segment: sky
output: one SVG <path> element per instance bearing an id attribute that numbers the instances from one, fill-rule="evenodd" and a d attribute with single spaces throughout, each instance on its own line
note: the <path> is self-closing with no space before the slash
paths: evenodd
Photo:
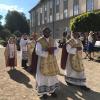
<path id="1" fill-rule="evenodd" d="M 5 24 L 5 16 L 7 13 L 9 9 L 11 11 L 14 10 L 25 13 L 26 17 L 29 18 L 30 18 L 29 15 L 29 11 L 40 1 L 38 0 L 0 0 L 0 15 L 4 16 L 3 17 L 2 22 L 2 24 Z"/>

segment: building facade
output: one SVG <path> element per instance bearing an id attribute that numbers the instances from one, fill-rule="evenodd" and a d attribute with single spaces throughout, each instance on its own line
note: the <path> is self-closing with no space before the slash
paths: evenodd
<path id="1" fill-rule="evenodd" d="M 58 38 L 62 36 L 62 32 L 64 32 L 66 28 L 69 28 L 69 23 L 71 18 L 78 15 L 83 13 L 86 12 L 95 10 L 100 9 L 100 0 L 40 0 L 38 4 L 33 8 L 29 11 L 30 15 L 30 32 L 38 32 L 40 33 L 44 27 L 51 27 L 49 28 L 53 31 L 52 32 L 53 37 Z"/>

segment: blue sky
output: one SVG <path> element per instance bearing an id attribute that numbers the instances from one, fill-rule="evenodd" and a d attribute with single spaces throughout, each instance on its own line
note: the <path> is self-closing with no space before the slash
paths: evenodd
<path id="1" fill-rule="evenodd" d="M 11 10 L 16 10 L 20 12 L 24 12 L 25 13 L 27 18 L 29 18 L 29 12 L 27 12 L 37 4 L 39 0 L 0 0 L 0 15 L 4 16 L 3 17 L 2 22 L 3 25 L 5 23 L 5 19 L 4 21 L 5 15 L 6 15 L 8 10 L 13 11 Z"/>

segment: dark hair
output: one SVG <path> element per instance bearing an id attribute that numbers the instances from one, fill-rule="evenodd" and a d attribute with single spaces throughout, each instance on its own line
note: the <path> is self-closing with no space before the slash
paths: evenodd
<path id="1" fill-rule="evenodd" d="M 43 33 L 50 33 L 52 31 L 47 27 L 43 29 Z"/>

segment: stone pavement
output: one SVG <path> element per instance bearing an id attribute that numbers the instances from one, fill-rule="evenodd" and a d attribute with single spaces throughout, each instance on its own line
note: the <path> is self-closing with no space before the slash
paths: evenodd
<path id="1" fill-rule="evenodd" d="M 4 57 L 4 48 L 0 49 L 0 100 L 40 100 L 40 99 L 35 90 L 35 80 L 33 76 L 26 71 L 20 67 L 20 58 L 19 54 L 21 53 L 18 53 L 18 68 L 17 66 L 16 70 L 10 71 L 8 67 L 7 69 L 5 66 Z M 73 86 L 67 86 L 64 80 L 64 77 L 62 76 L 58 76 L 60 81 L 60 86 L 61 84 L 60 90 L 61 91 L 57 92 L 58 96 L 56 99 L 54 99 L 50 97 L 46 100 L 100 100 L 100 63 L 84 60 L 85 69 L 87 80 L 87 84 L 91 89 L 91 91 L 87 92 L 84 91 L 77 88 Z M 57 57 L 58 59 L 58 64 L 60 60 L 60 55 L 59 53 Z M 61 71 L 61 73 L 64 73 L 64 71 Z"/>

